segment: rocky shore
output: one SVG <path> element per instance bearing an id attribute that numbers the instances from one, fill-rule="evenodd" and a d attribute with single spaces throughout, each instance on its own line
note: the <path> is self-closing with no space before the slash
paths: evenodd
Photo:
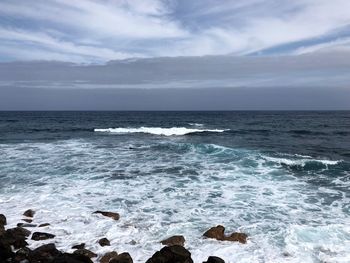
<path id="1" fill-rule="evenodd" d="M 5 215 L 0 214 L 0 263 L 90 263 L 94 262 L 107 263 L 133 263 L 131 255 L 127 252 L 120 253 L 116 251 L 112 251 L 99 255 L 85 248 L 85 243 L 78 244 L 73 246 L 74 252 L 68 253 L 57 249 L 54 242 L 55 235 L 42 231 L 37 231 L 32 233 L 31 228 L 44 228 L 51 223 L 36 224 L 34 218 L 35 214 L 34 210 L 29 209 L 23 213 L 24 218 L 14 228 L 7 228 L 7 220 Z M 193 263 L 190 252 L 185 247 L 185 236 L 177 235 L 159 241 L 164 247 L 153 254 L 151 258 L 145 260 L 146 263 Z M 219 225 L 211 228 L 204 233 L 202 238 L 209 238 L 221 241 L 239 242 L 243 244 L 247 243 L 247 235 L 243 233 L 232 233 L 227 235 L 223 226 Z M 34 249 L 30 249 L 27 242 L 29 238 L 34 241 L 53 240 L 48 244 L 42 245 Z M 94 214 L 99 214 L 103 216 L 111 218 L 111 220 L 119 220 L 120 216 L 117 212 L 95 211 Z M 219 257 L 211 256 L 204 263 L 224 263 L 225 261 Z M 105 247 L 110 246 L 110 241 L 106 238 L 102 238 L 96 241 L 100 246 Z"/>

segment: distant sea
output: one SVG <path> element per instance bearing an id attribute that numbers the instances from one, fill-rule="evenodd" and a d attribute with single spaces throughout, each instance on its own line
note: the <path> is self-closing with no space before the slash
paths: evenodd
<path id="1" fill-rule="evenodd" d="M 162 247 L 159 241 L 173 235 L 183 235 L 186 239 L 185 247 L 190 251 L 195 262 L 203 262 L 211 255 L 219 256 L 229 263 L 248 262 L 350 262 L 350 112 L 239 112 L 0 112 L 0 213 L 7 215 L 9 226 L 15 226 L 23 218 L 22 213 L 29 208 L 36 210 L 35 221 L 39 223 L 51 223 L 47 230 L 57 236 L 54 240 L 29 243 L 34 248 L 43 243 L 54 242 L 59 249 L 70 251 L 71 245 L 86 243 L 87 248 L 99 254 L 113 250 L 130 253 L 135 262 L 145 262 L 151 255 Z M 204 239 L 201 235 L 210 228 L 219 224 L 224 225 L 228 233 L 238 231 L 249 235 L 248 243 L 244 244 Z M 119 212 L 122 218 L 118 222 L 92 214 L 96 210 Z M 95 241 L 106 236 L 111 242 L 111 247 L 101 247 Z"/>

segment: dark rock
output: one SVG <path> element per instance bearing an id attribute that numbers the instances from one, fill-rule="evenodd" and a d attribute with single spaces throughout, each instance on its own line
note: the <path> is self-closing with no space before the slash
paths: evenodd
<path id="1" fill-rule="evenodd" d="M 118 253 L 114 251 L 113 252 L 109 252 L 105 254 L 105 255 L 101 257 L 100 262 L 101 263 L 108 263 L 111 261 L 109 260 L 115 259 L 118 255 Z"/>
<path id="2" fill-rule="evenodd" d="M 123 253 L 122 253 L 117 256 L 109 261 L 109 263 L 133 263 L 133 261 L 129 253 L 125 252 Z"/>
<path id="3" fill-rule="evenodd" d="M 30 255 L 32 252 L 29 248 L 25 247 L 23 248 L 22 248 L 16 251 L 14 259 L 15 262 L 19 262 L 23 261 L 27 259 L 29 259 Z"/>
<path id="4" fill-rule="evenodd" d="M 176 245 L 172 246 L 168 246 L 164 247 L 159 251 L 154 254 L 151 258 L 146 261 L 146 263 L 193 263 L 193 261 L 191 257 L 191 253 L 182 246 Z"/>
<path id="5" fill-rule="evenodd" d="M 103 238 L 98 241 L 98 242 L 102 247 L 105 246 L 110 246 L 110 242 L 107 238 Z"/>
<path id="6" fill-rule="evenodd" d="M 52 262 L 53 263 L 93 263 L 93 262 L 89 257 L 82 255 L 78 254 L 74 254 L 64 253 L 55 258 Z"/>
<path id="7" fill-rule="evenodd" d="M 59 250 L 56 249 L 55 244 L 52 243 L 50 244 L 43 245 L 33 250 L 29 255 L 29 261 L 32 263 L 41 263 L 52 262 L 54 259 L 62 254 Z"/>
<path id="8" fill-rule="evenodd" d="M 11 246 L 8 242 L 4 241 L 2 237 L 0 237 L 0 262 L 6 262 L 8 258 L 9 259 L 12 258 L 14 254 L 12 251 Z"/>
<path id="9" fill-rule="evenodd" d="M 119 220 L 120 216 L 118 213 L 111 212 L 101 211 L 95 211 L 94 214 L 102 214 L 104 216 L 109 217 L 115 220 Z"/>
<path id="10" fill-rule="evenodd" d="M 25 241 L 27 236 L 29 236 L 31 232 L 25 229 L 20 227 L 16 227 L 16 228 L 7 229 L 3 234 L 1 237 L 2 242 L 5 244 L 12 246 L 16 249 L 22 248 L 28 245 L 26 241 Z"/>
<path id="11" fill-rule="evenodd" d="M 228 236 L 227 237 L 224 233 L 225 229 L 223 226 L 219 225 L 211 228 L 203 234 L 204 237 L 216 239 L 222 241 L 228 241 L 239 242 L 244 244 L 247 242 L 247 238 L 248 236 L 244 233 L 239 233 L 235 232 Z"/>
<path id="12" fill-rule="evenodd" d="M 72 246 L 72 249 L 84 249 L 85 247 L 85 243 L 83 243 L 76 245 Z"/>
<path id="13" fill-rule="evenodd" d="M 34 221 L 31 219 L 23 219 L 21 220 L 28 223 L 32 223 Z"/>
<path id="14" fill-rule="evenodd" d="M 214 256 L 209 256 L 207 261 L 202 263 L 224 263 L 226 262 L 222 259 L 218 257 Z"/>
<path id="15" fill-rule="evenodd" d="M 4 226 L 5 225 L 7 224 L 7 220 L 5 216 L 6 215 L 0 214 L 0 225 Z"/>
<path id="16" fill-rule="evenodd" d="M 37 225 L 36 224 L 24 223 L 18 223 L 17 226 L 20 227 L 37 227 Z"/>
<path id="17" fill-rule="evenodd" d="M 42 224 L 41 224 L 37 227 L 45 227 L 51 225 L 48 223 L 44 223 Z"/>
<path id="18" fill-rule="evenodd" d="M 39 232 L 34 232 L 31 239 L 37 241 L 51 239 L 55 237 L 55 235 L 49 233 Z"/>
<path id="19" fill-rule="evenodd" d="M 73 254 L 86 256 L 86 257 L 90 258 L 97 257 L 97 254 L 96 254 L 89 250 L 85 249 L 77 249 L 77 250 L 73 252 Z"/>
<path id="20" fill-rule="evenodd" d="M 23 214 L 25 216 L 29 217 L 33 217 L 35 213 L 35 211 L 31 209 L 26 210 Z"/>
<path id="21" fill-rule="evenodd" d="M 184 237 L 180 235 L 175 235 L 177 236 L 173 236 L 161 241 L 161 244 L 168 246 L 177 245 L 184 246 L 185 240 L 185 238 Z"/>

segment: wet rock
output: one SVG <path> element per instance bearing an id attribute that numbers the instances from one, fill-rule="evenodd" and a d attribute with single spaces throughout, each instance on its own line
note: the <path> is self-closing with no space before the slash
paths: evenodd
<path id="1" fill-rule="evenodd" d="M 12 251 L 11 246 L 9 243 L 2 239 L 4 238 L 0 237 L 0 262 L 6 262 L 6 260 L 12 258 L 14 254 Z"/>
<path id="2" fill-rule="evenodd" d="M 92 258 L 97 257 L 97 254 L 96 254 L 89 250 L 85 249 L 77 249 L 77 250 L 73 252 L 73 254 L 87 256 L 85 257 Z"/>
<path id="3" fill-rule="evenodd" d="M 50 226 L 50 224 L 48 223 L 44 223 L 42 224 L 41 224 L 37 227 L 43 227 Z"/>
<path id="4" fill-rule="evenodd" d="M 36 224 L 24 223 L 18 223 L 17 226 L 20 227 L 30 227 L 28 228 L 33 227 L 37 227 L 37 225 Z"/>
<path id="5" fill-rule="evenodd" d="M 226 262 L 222 259 L 218 257 L 214 256 L 209 256 L 207 261 L 202 263 L 224 263 Z"/>
<path id="6" fill-rule="evenodd" d="M 31 223 L 34 221 L 31 219 L 20 219 L 23 221 L 27 223 Z"/>
<path id="7" fill-rule="evenodd" d="M 133 261 L 129 253 L 125 252 L 123 253 L 122 253 L 117 256 L 109 261 L 109 263 L 133 263 Z"/>
<path id="8" fill-rule="evenodd" d="M 20 262 L 23 261 L 27 259 L 29 259 L 31 253 L 32 253 L 31 249 L 30 249 L 26 247 L 25 247 L 23 248 L 22 248 L 16 251 L 14 258 L 15 263 L 16 262 Z"/>
<path id="9" fill-rule="evenodd" d="M 161 241 L 161 244 L 168 246 L 178 245 L 183 246 L 184 246 L 185 240 L 186 239 L 182 236 L 180 235 L 177 235 L 173 236 Z"/>
<path id="10" fill-rule="evenodd" d="M 245 244 L 247 241 L 247 237 L 248 237 L 245 233 L 241 233 L 235 232 L 230 235 L 226 236 L 224 233 L 225 229 L 223 226 L 219 225 L 211 228 L 202 235 L 205 237 L 215 239 L 222 241 L 228 241 L 239 242 Z"/>
<path id="11" fill-rule="evenodd" d="M 33 250 L 29 255 L 29 261 L 32 263 L 42 263 L 51 262 L 56 258 L 62 254 L 59 250 L 56 249 L 55 244 L 51 243 L 49 244 L 43 245 Z"/>
<path id="12" fill-rule="evenodd" d="M 35 213 L 35 211 L 31 209 L 26 210 L 23 214 L 25 216 L 29 217 L 33 217 Z"/>
<path id="13" fill-rule="evenodd" d="M 98 242 L 102 247 L 105 246 L 110 246 L 110 242 L 107 238 L 103 238 L 98 241 Z"/>
<path id="14" fill-rule="evenodd" d="M 93 262 L 89 257 L 82 255 L 78 254 L 74 254 L 64 253 L 55 258 L 52 262 L 53 263 L 93 263 Z"/>
<path id="15" fill-rule="evenodd" d="M 7 245 L 13 246 L 16 249 L 22 248 L 28 245 L 29 244 L 25 241 L 28 236 L 29 236 L 31 232 L 25 229 L 20 227 L 16 227 L 16 228 L 7 229 L 3 234 L 1 237 L 2 242 Z"/>
<path id="16" fill-rule="evenodd" d="M 193 261 L 191 257 L 191 253 L 182 246 L 176 245 L 172 246 L 168 246 L 164 247 L 159 251 L 154 254 L 151 258 L 146 261 L 146 263 L 193 263 Z"/>
<path id="17" fill-rule="evenodd" d="M 118 255 L 118 253 L 114 251 L 110 252 L 109 252 L 105 254 L 105 255 L 101 257 L 100 262 L 101 263 L 108 263 L 111 261 L 109 260 L 115 259 Z"/>
<path id="18" fill-rule="evenodd" d="M 83 243 L 76 245 L 72 246 L 72 249 L 84 249 L 85 247 L 85 243 Z"/>
<path id="19" fill-rule="evenodd" d="M 0 227 L 1 225 L 4 226 L 7 224 L 7 220 L 5 216 L 6 215 L 0 214 Z"/>
<path id="20" fill-rule="evenodd" d="M 109 217 L 115 220 L 119 220 L 120 216 L 118 213 L 103 211 L 95 211 L 94 214 L 102 214 L 104 216 Z"/>
<path id="21" fill-rule="evenodd" d="M 55 235 L 49 233 L 39 232 L 34 232 L 31 239 L 36 241 L 43 240 L 51 239 L 55 237 Z"/>

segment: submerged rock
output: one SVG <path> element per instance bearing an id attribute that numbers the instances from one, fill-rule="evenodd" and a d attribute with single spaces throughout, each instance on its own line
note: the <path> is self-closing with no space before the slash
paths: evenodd
<path id="1" fill-rule="evenodd" d="M 76 245 L 72 246 L 72 249 L 84 249 L 85 247 L 85 243 L 83 243 Z"/>
<path id="2" fill-rule="evenodd" d="M 184 246 L 185 240 L 186 239 L 182 236 L 180 235 L 176 235 L 174 236 L 173 236 L 161 241 L 161 244 L 168 246 L 177 245 Z"/>
<path id="3" fill-rule="evenodd" d="M 159 251 L 154 254 L 151 258 L 146 261 L 146 263 L 193 263 L 193 261 L 191 257 L 191 253 L 186 249 L 182 246 L 176 245 L 172 246 L 168 246 L 164 247 Z"/>
<path id="4" fill-rule="evenodd" d="M 105 255 L 101 257 L 100 262 L 101 263 L 108 263 L 111 261 L 109 260 L 115 259 L 118 255 L 118 253 L 114 251 L 110 252 L 109 252 L 105 254 Z"/>
<path id="5" fill-rule="evenodd" d="M 96 256 L 98 255 L 93 252 L 84 248 L 85 249 L 77 249 L 77 250 L 73 252 L 73 254 L 87 256 L 85 257 L 91 258 L 98 257 Z"/>
<path id="6" fill-rule="evenodd" d="M 23 214 L 25 216 L 29 217 L 33 217 L 35 213 L 35 211 L 31 209 L 26 210 Z"/>
<path id="7" fill-rule="evenodd" d="M 23 221 L 27 223 L 31 223 L 34 221 L 31 219 L 20 219 Z"/>
<path id="8" fill-rule="evenodd" d="M 222 259 L 218 257 L 214 256 L 209 256 L 207 261 L 202 263 L 224 263 L 226 262 Z"/>
<path id="9" fill-rule="evenodd" d="M 102 247 L 105 246 L 110 246 L 110 242 L 107 238 L 103 238 L 98 241 L 98 242 Z"/>
<path id="10" fill-rule="evenodd" d="M 50 226 L 50 224 L 48 223 L 44 223 L 42 224 L 41 224 L 37 227 L 43 227 Z"/>
<path id="11" fill-rule="evenodd" d="M 122 253 L 110 260 L 109 263 L 133 263 L 133 261 L 129 253 L 125 252 L 123 253 Z"/>
<path id="12" fill-rule="evenodd" d="M 55 237 L 55 235 L 48 233 L 40 232 L 37 232 L 33 233 L 33 234 L 31 239 L 36 241 L 43 240 L 51 239 Z"/>
<path id="13" fill-rule="evenodd" d="M 224 233 L 225 229 L 223 226 L 219 225 L 215 227 L 213 227 L 211 228 L 204 233 L 203 236 L 209 238 L 216 239 L 222 241 L 228 241 L 239 242 L 245 244 L 247 241 L 247 237 L 248 237 L 245 233 L 241 233 L 235 232 L 227 236 Z"/>
<path id="14" fill-rule="evenodd" d="M 109 217 L 115 220 L 119 220 L 120 216 L 118 213 L 103 211 L 95 211 L 94 214 L 102 214 L 104 216 Z"/>
<path id="15" fill-rule="evenodd" d="M 18 223 L 17 226 L 20 227 L 37 227 L 37 225 L 36 224 L 24 223 Z"/>

